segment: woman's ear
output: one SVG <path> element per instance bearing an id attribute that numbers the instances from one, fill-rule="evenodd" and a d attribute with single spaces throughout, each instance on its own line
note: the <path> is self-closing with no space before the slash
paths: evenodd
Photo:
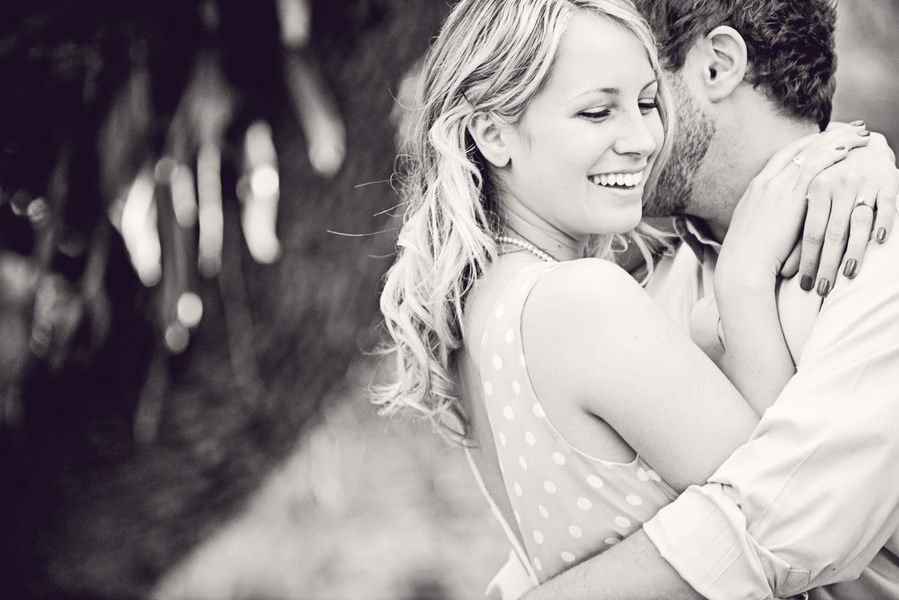
<path id="1" fill-rule="evenodd" d="M 483 157 L 496 167 L 505 167 L 511 159 L 508 146 L 504 137 L 502 127 L 493 116 L 487 113 L 477 113 L 468 126 L 469 132 Z"/>
<path id="2" fill-rule="evenodd" d="M 728 26 L 719 26 L 703 37 L 699 39 L 690 52 L 688 59 L 692 68 L 699 71 L 698 75 L 708 100 L 713 103 L 726 99 L 735 91 L 745 78 L 748 66 L 748 54 L 746 44 L 740 33 Z"/>

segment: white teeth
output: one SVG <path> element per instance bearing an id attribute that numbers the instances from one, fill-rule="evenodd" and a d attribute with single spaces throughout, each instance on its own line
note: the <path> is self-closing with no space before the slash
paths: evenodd
<path id="1" fill-rule="evenodd" d="M 608 187 L 611 186 L 632 187 L 639 186 L 643 178 L 643 171 L 635 173 L 617 173 L 593 175 L 588 178 L 595 184 Z"/>

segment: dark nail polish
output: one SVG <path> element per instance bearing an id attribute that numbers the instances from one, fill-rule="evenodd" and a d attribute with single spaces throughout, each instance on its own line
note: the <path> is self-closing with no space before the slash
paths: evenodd
<path id="1" fill-rule="evenodd" d="M 885 228 L 879 228 L 877 232 L 876 233 L 876 240 L 881 243 L 885 241 L 887 232 Z"/>
<path id="2" fill-rule="evenodd" d="M 870 132 L 866 130 L 865 131 L 861 131 L 856 134 L 860 136 L 862 137 L 866 137 L 870 136 Z"/>
<path id="3" fill-rule="evenodd" d="M 800 287 L 805 291 L 809 291 L 813 288 L 814 284 L 814 280 L 811 276 L 807 275 L 803 275 L 800 282 Z"/>
<path id="4" fill-rule="evenodd" d="M 846 150 L 846 146 L 842 145 L 836 148 L 837 151 L 842 151 Z"/>
<path id="5" fill-rule="evenodd" d="M 850 125 L 853 126 L 857 127 L 864 126 L 865 122 L 864 120 L 858 120 L 851 122 Z"/>
<path id="6" fill-rule="evenodd" d="M 857 260 L 851 259 L 846 262 L 843 273 L 847 278 L 852 278 L 856 276 L 857 270 Z"/>
<path id="7" fill-rule="evenodd" d="M 817 290 L 818 295 L 822 297 L 826 297 L 831 289 L 831 285 L 829 281 L 825 278 L 821 278 L 818 283 Z"/>

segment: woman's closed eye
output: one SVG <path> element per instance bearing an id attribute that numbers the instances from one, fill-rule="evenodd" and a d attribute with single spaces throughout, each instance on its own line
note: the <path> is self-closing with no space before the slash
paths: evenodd
<path id="1" fill-rule="evenodd" d="M 600 121 L 608 117 L 611 113 L 610 109 L 604 108 L 606 109 L 597 109 L 578 112 L 578 116 L 579 116 L 588 120 L 593 121 Z"/>
<path id="2" fill-rule="evenodd" d="M 604 108 L 602 109 L 595 109 L 582 111 L 578 113 L 578 116 L 594 122 L 602 121 L 610 116 L 613 110 L 609 108 Z M 657 110 L 658 106 L 657 98 L 639 100 L 638 105 L 641 114 L 645 115 Z"/>

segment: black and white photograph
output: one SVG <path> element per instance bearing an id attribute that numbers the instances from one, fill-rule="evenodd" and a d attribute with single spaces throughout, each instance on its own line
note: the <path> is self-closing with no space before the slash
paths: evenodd
<path id="1" fill-rule="evenodd" d="M 899 2 L 885 0 L 2 0 L 0 18 L 0 597 L 12 600 L 775 600 L 899 600 Z"/>

